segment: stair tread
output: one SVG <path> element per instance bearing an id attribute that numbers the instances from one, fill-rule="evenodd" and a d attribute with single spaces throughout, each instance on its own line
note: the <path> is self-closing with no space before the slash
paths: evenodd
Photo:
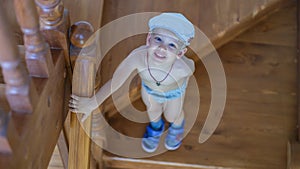
<path id="1" fill-rule="evenodd" d="M 277 26 L 268 27 L 268 30 L 260 29 L 268 24 L 268 19 L 258 25 L 244 34 L 254 35 L 259 30 L 264 32 L 260 34 L 259 40 L 270 37 L 275 32 L 271 30 L 276 28 L 276 32 L 290 40 L 288 45 L 280 43 L 281 38 L 272 38 L 272 43 L 266 40 L 262 43 L 258 43 L 258 40 L 254 37 L 243 35 L 222 47 L 218 51 L 227 75 L 227 98 L 224 114 L 218 127 L 212 136 L 207 141 L 202 144 L 198 143 L 199 134 L 206 119 L 210 104 L 211 92 L 209 79 L 205 69 L 202 63 L 197 63 L 195 75 L 201 96 L 201 104 L 197 118 L 192 128 L 183 141 L 182 145 L 178 150 L 165 152 L 158 155 L 141 158 L 127 158 L 115 153 L 105 152 L 104 161 L 107 166 L 113 168 L 126 168 L 130 169 L 139 168 L 147 169 L 166 168 L 235 168 L 267 169 L 268 168 L 277 169 L 286 168 L 286 146 L 289 139 L 296 137 L 295 129 L 297 118 L 297 113 L 294 108 L 296 106 L 295 95 L 291 94 L 296 92 L 296 88 L 290 84 L 296 84 L 296 63 L 291 61 L 296 58 L 295 45 L 289 44 L 295 41 L 296 29 L 291 29 L 287 35 L 283 21 L 276 19 L 278 15 L 288 19 L 293 26 L 296 25 L 294 13 L 297 9 L 292 5 L 269 17 L 276 22 Z M 123 109 L 122 114 L 118 114 L 109 119 L 109 124 L 117 131 L 127 136 L 141 138 L 145 129 L 146 124 L 136 123 L 125 118 L 121 115 L 127 115 L 130 116 L 131 110 Z M 198 104 L 195 99 L 197 92 L 189 87 L 187 87 L 186 103 L 192 106 L 185 106 L 186 115 L 189 116 L 192 108 Z M 146 111 L 140 100 L 133 104 L 136 109 Z M 108 143 L 116 146 L 120 146 L 117 141 Z M 269 66 L 275 61 L 281 64 L 274 66 Z M 135 146 L 141 149 L 140 142 Z M 271 74 L 265 74 L 271 71 Z M 275 52 L 276 54 L 269 56 Z"/>

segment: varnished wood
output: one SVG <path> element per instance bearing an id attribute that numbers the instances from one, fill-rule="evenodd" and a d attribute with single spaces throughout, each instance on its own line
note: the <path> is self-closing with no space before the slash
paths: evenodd
<path id="1" fill-rule="evenodd" d="M 87 118 L 87 119 L 83 125 L 85 126 L 85 129 L 83 129 L 80 123 L 77 118 L 76 114 L 74 113 L 72 114 L 71 115 L 70 134 L 69 151 L 69 156 L 68 165 L 69 169 L 88 169 L 90 165 L 90 139 L 88 135 L 84 132 L 90 132 L 90 126 L 89 128 L 91 121 L 91 117 Z"/>
<path id="2" fill-rule="evenodd" d="M 299 83 L 300 79 L 300 62 L 299 64 L 300 58 L 300 52 L 299 54 L 300 46 L 300 3 L 298 0 L 297 3 L 297 47 L 297 71 L 297 108 L 298 116 L 297 129 L 298 127 L 297 137 L 296 139 L 292 139 L 290 140 L 292 141 L 288 142 L 287 151 L 287 169 L 294 169 L 299 168 L 300 164 L 299 162 L 300 154 L 300 142 L 299 144 L 300 138 L 300 130 L 299 126 L 300 120 L 300 87 Z"/>
<path id="3" fill-rule="evenodd" d="M 6 84 L 6 96 L 11 108 L 16 112 L 21 113 L 32 113 L 36 103 L 37 95 L 36 90 L 29 77 L 24 65 L 21 61 L 20 55 L 16 43 L 12 37 L 12 34 L 10 29 L 10 25 L 7 24 L 8 22 L 5 15 L 0 8 L 0 28 L 1 26 L 0 33 L 0 61 L 2 69 L 2 72 L 4 76 L 4 80 Z"/>
<path id="4" fill-rule="evenodd" d="M 299 142 L 296 142 L 292 141 L 287 144 L 287 151 L 288 149 L 287 158 L 287 169 L 295 169 L 299 168 L 300 164 L 299 157 L 300 159 L 300 146 Z"/>
<path id="5" fill-rule="evenodd" d="M 65 109 L 68 107 L 68 103 L 70 92 L 69 93 L 71 87 L 70 83 L 72 75 L 71 65 L 69 55 L 69 46 L 68 31 L 70 25 L 69 16 L 69 12 L 65 9 L 61 0 L 43 1 L 45 0 L 36 0 L 35 2 L 37 6 L 39 16 L 40 24 L 40 29 L 42 34 L 45 38 L 47 43 L 49 44 L 51 49 L 62 50 L 64 53 L 64 57 L 68 74 L 66 74 L 68 82 L 66 82 L 65 89 L 65 106 L 63 118 L 65 119 L 68 112 L 69 111 Z M 57 144 L 64 167 L 64 168 L 68 168 L 68 140 L 65 136 L 66 132 L 64 128 L 59 137 Z"/>
<path id="6" fill-rule="evenodd" d="M 62 127 L 64 119 L 63 112 L 64 82 L 65 75 L 64 68 L 65 64 L 62 52 L 57 50 L 50 50 L 39 31 L 39 27 L 36 9 L 33 1 L 15 1 L 16 9 L 19 23 L 24 33 L 26 49 L 22 45 L 17 49 L 13 36 L 8 28 L 9 22 L 5 22 L 0 25 L 1 39 L 1 47 L 3 47 L 1 55 L 1 64 L 3 72 L 5 78 L 7 98 L 8 102 L 12 102 L 9 108 L 10 116 L 7 128 L 7 139 L 13 153 L 10 155 L 0 153 L 0 164 L 1 168 L 14 169 L 37 168 L 42 169 L 47 167 Z M 26 64 L 31 75 L 37 76 L 42 78 L 31 78 L 25 68 L 23 60 L 27 60 Z M 1 9 L 0 19 L 2 23 L 4 15 Z M 3 103 L 1 100 L 1 108 L 4 108 Z M 32 112 L 29 114 L 19 114 L 24 113 Z M 5 93 L 1 90 L 1 94 Z M 43 79 L 45 76 L 48 79 Z"/>
<path id="7" fill-rule="evenodd" d="M 14 113 L 12 115 L 8 125 L 8 139 L 13 151 L 13 155 L 3 163 L 0 164 L 0 166 L 9 169 L 41 168 L 42 169 L 47 167 L 58 138 L 64 120 L 63 115 L 64 80 L 64 63 L 63 52 L 53 52 L 55 66 L 51 76 L 47 79 L 38 79 L 34 78 L 32 82 L 36 86 L 40 86 L 42 90 L 39 93 L 39 98 L 36 107 L 31 115 L 21 115 Z M 0 155 L 1 162 L 6 157 Z M 53 86 L 55 86 L 55 93 L 53 90 Z M 24 54 L 20 53 L 25 57 Z"/>
<path id="8" fill-rule="evenodd" d="M 291 53 L 294 53 L 291 41 L 284 41 L 287 47 L 279 50 L 280 42 L 280 38 L 275 38 L 271 41 L 259 37 L 257 41 L 250 40 L 246 41 L 238 40 L 221 49 L 225 53 L 226 63 L 226 72 L 230 78 L 230 100 L 228 109 L 226 114 L 229 114 L 222 124 L 222 128 L 217 131 L 213 138 L 213 143 L 208 143 L 204 146 L 198 147 L 194 139 L 200 130 L 193 131 L 191 138 L 188 138 L 182 151 L 173 155 L 168 158 L 161 159 L 157 158 L 157 161 L 161 160 L 174 159 L 193 157 L 198 157 L 198 159 L 208 163 L 216 163 L 221 161 L 244 160 L 244 164 L 231 162 L 234 165 L 243 165 L 241 168 L 249 163 L 253 166 L 257 166 L 261 168 L 276 168 L 285 167 L 285 165 L 273 160 L 274 166 L 261 166 L 257 164 L 262 162 L 271 163 L 274 158 L 284 161 L 285 157 L 281 155 L 275 155 L 280 150 L 282 153 L 283 146 L 269 140 L 275 140 L 282 143 L 286 141 L 286 138 L 278 139 L 276 130 L 280 131 L 279 134 L 285 135 L 283 130 L 289 127 L 289 131 L 294 130 L 295 122 L 287 122 L 290 116 L 294 117 L 293 108 L 293 103 L 295 92 L 290 85 L 294 83 L 293 79 L 296 72 L 288 73 L 285 71 L 278 71 L 288 69 L 293 66 L 293 60 L 295 59 Z M 218 23 L 212 18 L 220 16 L 219 21 L 226 20 L 226 18 L 235 22 L 241 22 L 245 16 L 250 19 L 247 29 L 257 23 L 257 20 L 253 21 L 252 15 L 256 17 L 259 12 L 261 6 L 256 4 L 263 4 L 267 1 L 250 1 L 233 4 L 234 1 L 220 1 L 218 5 L 219 9 L 224 6 L 230 6 L 239 11 L 239 12 L 224 16 L 214 15 L 206 19 Z M 201 79 L 200 84 L 204 87 L 202 92 L 204 103 L 201 112 L 204 112 L 209 108 L 204 104 L 209 104 L 209 81 Z M 118 161 L 114 164 L 110 163 L 111 156 L 105 158 L 109 166 L 125 167 L 129 168 L 138 167 L 153 168 L 153 166 L 137 165 Z M 225 42 L 231 41 L 239 29 L 233 29 L 229 33 L 221 31 L 219 37 L 227 37 Z M 131 6 L 131 9 L 136 8 L 159 7 L 151 2 L 141 3 Z M 115 68 L 122 59 L 118 59 L 105 62 L 105 67 Z M 110 17 L 118 17 L 115 11 L 126 12 L 126 9 L 118 10 L 118 6 L 125 6 L 112 3 L 114 10 L 113 14 L 109 14 Z M 205 118 L 205 113 L 202 113 L 200 119 L 194 128 L 199 129 Z M 272 124 L 286 124 L 289 126 L 281 127 L 269 128 L 266 122 Z M 111 75 L 113 71 L 110 69 L 105 69 L 103 75 L 109 75 L 103 81 Z M 202 1 L 200 6 L 205 7 L 214 2 Z M 110 59 L 119 55 L 120 51 L 117 47 L 116 53 L 112 53 Z M 275 148 L 276 152 L 268 156 L 263 150 L 273 151 Z M 231 126 L 227 125 L 233 119 L 239 123 Z M 287 65 L 276 68 L 279 63 L 279 59 Z M 278 52 L 283 56 L 287 56 L 288 60 L 281 60 Z M 229 17 L 237 14 L 244 16 L 233 19 Z M 256 145 L 257 139 L 269 137 Z M 198 21 L 206 25 L 213 26 L 205 21 L 198 19 Z M 258 67 L 250 67 L 249 65 L 256 66 L 263 59 L 263 64 Z M 194 11 L 203 11 L 203 17 L 207 17 L 207 13 L 202 10 L 191 10 Z M 204 76 L 206 70 L 202 69 L 199 76 Z M 128 43 L 127 50 L 135 47 L 135 44 L 131 46 Z M 129 134 L 131 132 L 121 128 L 124 124 L 118 127 Z M 279 98 L 286 98 L 286 102 L 282 103 Z M 270 113 L 265 117 L 261 117 L 265 112 Z M 284 117 L 280 116 L 283 112 L 288 112 Z M 261 155 L 264 156 L 258 160 L 254 158 Z M 269 57 L 260 57 L 267 53 Z M 284 108 L 273 105 L 285 105 Z M 272 159 L 263 161 L 262 158 L 269 158 Z M 274 46 L 267 46 L 270 41 Z M 199 151 L 199 155 L 193 152 L 194 150 Z M 182 8 L 183 4 L 175 2 Z M 268 29 L 258 28 L 267 32 Z M 217 42 L 218 46 L 222 46 L 222 43 Z M 275 76 L 270 77 L 274 70 Z M 224 28 L 220 25 L 214 28 Z M 137 131 L 141 136 L 143 131 Z M 255 89 L 259 85 L 262 89 Z M 252 38 L 257 35 L 252 33 Z M 254 124 L 260 124 L 257 126 L 251 126 Z M 217 154 L 223 149 L 223 153 Z M 274 6 L 279 7 L 280 3 Z M 88 13 L 85 9 L 82 12 Z M 200 63 L 199 67 L 204 67 Z M 243 27 L 242 32 L 246 31 Z M 144 42 L 143 39 L 138 42 Z M 136 43 L 136 40 L 130 43 Z M 126 1 L 126 3 L 131 4 L 130 2 Z M 292 133 L 291 137 L 295 137 Z M 184 163 L 188 163 L 184 159 Z M 107 2 L 108 4 L 114 1 Z M 207 8 L 208 12 L 211 9 Z M 271 29 L 275 28 L 272 25 Z M 195 164 L 198 161 L 194 160 Z M 172 7 L 175 5 L 168 5 Z M 257 43 L 262 45 L 255 45 Z M 248 96 L 246 98 L 241 96 Z M 234 135 L 239 133 L 241 135 Z M 243 153 L 245 151 L 250 153 Z M 275 7 L 271 12 L 276 9 Z M 285 31 L 291 31 L 290 29 Z M 248 115 L 244 114 L 251 113 Z M 276 82 L 281 81 L 281 83 Z"/>
<path id="9" fill-rule="evenodd" d="M 90 116 L 82 123 L 78 120 L 77 114 L 72 112 L 71 114 L 70 129 L 69 158 L 68 165 L 69 169 L 89 169 L 90 165 L 90 150 L 91 144 L 90 140 L 91 132 L 91 121 L 92 117 Z M 87 50 L 75 47 L 74 50 L 71 47 L 71 56 L 77 55 L 78 57 L 76 61 L 73 73 L 72 88 L 72 93 L 79 96 L 83 96 L 90 97 L 94 94 L 95 76 L 95 72 L 96 70 L 95 65 L 94 58 L 96 54 L 94 50 Z"/>
<path id="10" fill-rule="evenodd" d="M 105 152 L 104 159 L 106 166 L 114 168 L 197 168 L 224 168 L 279 169 L 286 168 L 287 164 L 286 146 L 290 139 L 296 139 L 297 135 L 297 79 L 296 75 L 297 69 L 297 64 L 296 45 L 291 42 L 296 43 L 296 29 L 286 29 L 296 27 L 296 15 L 295 1 L 288 6 L 278 11 L 265 20 L 222 47 L 218 51 L 224 67 L 228 84 L 228 91 L 226 108 L 223 117 L 219 126 L 211 138 L 203 144 L 197 143 L 200 130 L 203 126 L 209 107 L 211 96 L 210 82 L 204 66 L 201 62 L 196 62 L 196 71 L 194 75 L 197 79 L 197 83 L 200 91 L 200 108 L 196 123 L 183 142 L 183 145 L 177 150 L 173 152 L 168 152 L 151 158 L 135 159 L 130 159 L 121 157 Z M 109 119 L 110 124 L 121 133 L 127 135 L 134 137 L 142 137 L 145 128 L 145 124 L 134 123 L 126 119 L 119 114 Z M 194 90 L 188 87 L 185 108 L 186 114 L 188 117 L 192 105 L 196 105 L 192 98 L 196 96 Z M 247 34 L 256 35 L 257 31 L 265 33 L 257 33 L 260 36 L 257 41 L 253 36 L 246 41 L 241 42 L 239 39 L 249 37 Z M 278 33 L 277 38 L 272 37 L 273 42 L 267 45 L 266 43 L 273 33 L 275 29 Z M 145 110 L 141 101 L 140 99 L 133 104 L 141 110 Z M 281 35 L 289 39 L 289 45 L 286 43 L 281 43 Z M 270 27 L 266 30 L 262 28 Z M 298 162 L 294 160 L 294 165 Z"/>
<path id="11" fill-rule="evenodd" d="M 72 44 L 73 45 L 78 48 L 84 48 L 82 47 L 89 45 L 85 43 L 87 43 L 89 39 L 95 31 L 93 26 L 88 22 L 84 21 L 80 21 L 73 24 L 70 29 L 70 40 Z"/>
<path id="12" fill-rule="evenodd" d="M 59 152 L 64 168 L 67 169 L 68 167 L 68 142 L 66 140 L 65 135 L 63 129 L 60 134 L 58 139 L 57 146 L 59 150 Z"/>
<path id="13" fill-rule="evenodd" d="M 66 63 L 68 75 L 71 77 L 72 75 L 71 65 L 69 55 L 69 36 L 68 38 L 69 29 L 70 25 L 69 12 L 68 10 L 64 8 L 63 2 L 60 0 L 53 0 L 49 1 L 41 0 L 36 0 L 37 7 L 39 15 L 40 21 L 40 29 L 43 36 L 45 37 L 46 41 L 50 46 L 50 48 L 58 49 L 62 49 L 64 52 L 64 56 Z"/>
<path id="14" fill-rule="evenodd" d="M 51 158 L 51 159 L 47 168 L 48 169 L 66 169 L 63 164 L 60 154 L 58 147 L 56 146 Z"/>
<path id="15" fill-rule="evenodd" d="M 98 30 L 101 26 L 102 17 L 103 9 L 103 5 L 105 0 L 85 0 L 87 1 L 75 0 L 73 1 L 63 0 L 64 3 L 66 8 L 70 10 L 68 11 L 71 11 L 70 17 L 72 25 L 73 24 L 79 21 L 86 21 L 90 23 L 94 28 L 96 30 Z"/>
<path id="16" fill-rule="evenodd" d="M 24 34 L 24 41 L 26 49 L 26 60 L 29 72 L 31 76 L 48 78 L 51 72 L 53 68 L 53 60 L 50 51 L 49 45 L 45 43 L 45 41 L 39 29 L 39 21 L 37 11 L 35 4 L 33 0 L 15 0 L 14 3 L 17 19 L 22 31 Z"/>
<path id="17" fill-rule="evenodd" d="M 196 26 L 211 40 L 215 48 L 218 48 L 225 44 L 254 25 L 263 20 L 277 10 L 287 5 L 288 1 L 250 1 L 246 3 L 238 1 L 197 1 L 193 2 L 189 1 L 183 2 L 184 1 L 177 2 L 173 1 L 172 3 L 153 0 L 154 1 L 141 1 L 135 6 L 131 6 L 127 5 L 135 2 L 135 0 L 126 1 L 114 0 L 109 0 L 104 4 L 103 25 L 104 25 L 112 21 L 117 18 L 136 12 L 155 11 L 168 11 L 168 10 L 181 12 L 187 16 L 192 22 Z M 102 79 L 102 84 L 111 78 L 113 73 L 116 68 L 127 54 L 136 47 L 145 43 L 145 36 L 139 36 L 135 37 L 131 37 L 132 40 L 127 39 L 113 47 L 110 51 L 104 58 L 102 62 L 100 75 Z M 194 49 L 202 56 L 205 56 L 213 51 L 204 44 L 200 42 L 192 44 Z M 105 112 L 114 110 L 111 99 L 105 103 L 104 108 Z M 117 10 L 116 6 L 124 6 L 124 10 L 121 11 Z M 191 55 L 192 59 L 199 62 L 199 57 Z M 133 91 L 138 91 L 139 86 L 135 86 Z M 200 11 L 197 13 L 192 13 L 188 11 Z M 113 14 L 110 11 L 118 11 Z M 139 98 L 137 96 L 133 101 Z M 132 95 L 136 95 L 137 94 L 132 93 Z M 207 15 L 208 13 L 212 15 Z M 112 112 L 113 114 L 117 112 Z"/>
<path id="18" fill-rule="evenodd" d="M 47 0 L 49 1 L 43 0 L 35 0 L 36 3 L 38 8 L 38 11 L 41 23 L 45 25 L 43 26 L 54 26 L 59 24 L 63 20 L 64 8 L 63 4 L 61 0 Z M 43 27 L 42 25 L 41 27 Z"/>
<path id="19" fill-rule="evenodd" d="M 91 151 L 92 159 L 91 157 L 92 163 L 96 164 L 93 167 L 97 167 L 97 169 L 104 169 L 105 167 L 103 163 L 103 152 L 102 148 L 106 142 L 105 134 L 103 129 L 105 125 L 104 125 L 105 123 L 103 121 L 103 112 L 98 110 L 93 112 L 92 121 L 91 137 L 93 141 L 91 145 Z M 90 168 L 92 169 L 94 168 Z M 101 108 L 100 109 L 101 111 Z M 94 161 L 96 162 L 93 162 Z"/>
<path id="20" fill-rule="evenodd" d="M 239 7 L 240 15 L 236 20 L 238 24 L 235 24 L 222 33 L 220 33 L 217 37 L 211 38 L 212 43 L 214 44 L 215 48 L 218 48 L 234 39 L 239 35 L 246 31 L 267 18 L 275 12 L 286 6 L 291 2 L 285 0 L 281 1 L 271 1 L 268 3 L 261 6 L 261 9 L 257 8 L 252 11 L 253 13 L 249 15 L 245 12 L 249 10 L 249 4 L 241 3 L 237 5 Z M 256 1 L 249 1 L 249 3 L 254 5 L 255 6 Z M 254 36 L 253 36 L 249 34 L 249 36 L 256 37 Z M 243 9 L 248 9 L 248 10 L 243 11 L 245 10 Z M 269 43 L 272 42 L 273 41 L 269 41 Z M 261 3 L 265 3 L 263 2 L 261 1 Z M 289 43 L 291 42 L 286 42 Z"/>

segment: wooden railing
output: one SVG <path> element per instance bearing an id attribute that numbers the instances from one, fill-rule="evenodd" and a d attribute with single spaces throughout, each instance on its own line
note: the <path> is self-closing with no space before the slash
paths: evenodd
<path id="1" fill-rule="evenodd" d="M 65 62 L 69 63 L 67 32 L 69 25 L 67 11 L 63 10 L 61 0 L 48 1 L 44 0 L 36 0 L 40 12 L 38 13 L 34 0 L 15 0 L 14 5 L 17 19 L 24 36 L 24 46 L 18 46 L 14 40 L 10 25 L 2 6 L 0 6 L 0 62 L 5 83 L 0 85 L 0 168 L 15 169 L 43 169 L 47 168 L 53 151 L 56 144 L 63 125 L 66 114 L 64 111 L 64 103 L 65 81 L 66 74 L 65 69 Z M 55 37 L 49 36 L 45 36 L 54 32 L 57 32 Z M 39 19 L 39 13 L 41 18 Z"/>

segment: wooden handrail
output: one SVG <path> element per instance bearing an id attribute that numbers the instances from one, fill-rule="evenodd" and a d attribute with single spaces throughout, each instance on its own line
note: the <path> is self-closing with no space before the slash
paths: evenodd
<path id="1" fill-rule="evenodd" d="M 22 31 L 24 34 L 24 40 L 26 51 L 26 59 L 27 67 L 31 76 L 38 77 L 49 78 L 50 74 L 53 69 L 53 62 L 49 46 L 45 41 L 40 31 L 38 15 L 36 7 L 33 0 L 14 0 L 14 3 L 16 14 L 17 19 Z"/>

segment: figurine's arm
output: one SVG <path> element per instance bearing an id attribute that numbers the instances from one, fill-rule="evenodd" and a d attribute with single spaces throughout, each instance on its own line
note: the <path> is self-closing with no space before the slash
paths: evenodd
<path id="1" fill-rule="evenodd" d="M 138 61 L 137 55 L 131 54 L 120 64 L 116 70 L 113 75 L 113 78 L 108 81 L 95 95 L 100 106 L 108 97 L 122 86 L 133 71 L 138 67 L 136 65 Z"/>
<path id="2" fill-rule="evenodd" d="M 123 85 L 126 80 L 135 69 L 136 69 L 140 59 L 139 54 L 139 52 L 133 52 L 127 57 L 126 57 L 118 67 L 114 73 L 112 79 L 105 83 L 95 95 L 89 98 L 87 97 L 80 97 L 72 94 L 69 106 L 71 111 L 84 114 L 84 116 L 82 119 L 83 122 L 91 113 L 91 112 L 104 102 L 109 96 Z"/>

